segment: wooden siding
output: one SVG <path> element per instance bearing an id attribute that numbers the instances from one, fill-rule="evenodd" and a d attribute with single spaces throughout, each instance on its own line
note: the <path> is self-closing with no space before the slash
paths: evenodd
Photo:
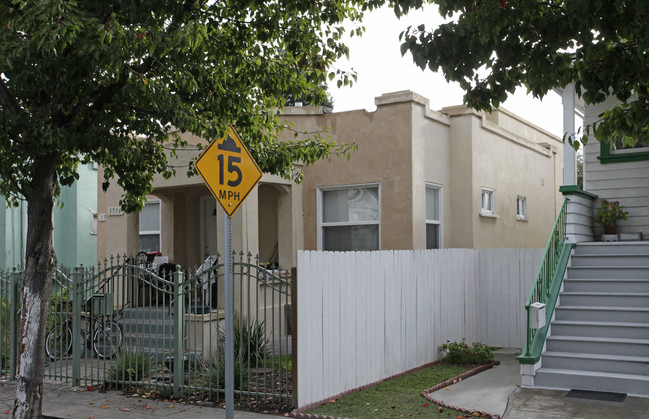
<path id="1" fill-rule="evenodd" d="M 620 233 L 634 233 L 641 232 L 646 240 L 649 235 L 649 161 L 642 161 L 618 163 L 601 164 L 597 157 L 600 155 L 600 143 L 592 140 L 585 148 L 584 163 L 584 189 L 599 196 L 600 199 L 619 200 L 628 212 L 628 220 L 620 222 Z M 595 235 L 603 234 L 603 230 L 601 226 L 595 225 Z M 595 204 L 595 208 L 599 206 L 599 200 Z"/>
<path id="2" fill-rule="evenodd" d="M 543 249 L 442 249 L 434 250 L 359 252 L 330 252 L 298 251 L 298 366 L 298 406 L 302 407 L 425 364 L 438 359 L 437 347 L 446 342 L 466 338 L 468 342 L 479 341 L 493 346 L 520 348 L 524 341 L 526 318 L 524 305 L 543 254 Z"/>

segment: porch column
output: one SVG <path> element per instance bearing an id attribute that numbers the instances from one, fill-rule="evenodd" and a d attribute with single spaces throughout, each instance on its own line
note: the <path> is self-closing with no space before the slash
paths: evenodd
<path id="1" fill-rule="evenodd" d="M 568 137 L 575 139 L 575 89 L 574 84 L 570 84 L 562 90 L 563 116 L 563 130 L 565 139 L 564 146 L 563 185 L 577 185 L 576 157 L 576 153 L 574 149 L 567 140 Z"/>

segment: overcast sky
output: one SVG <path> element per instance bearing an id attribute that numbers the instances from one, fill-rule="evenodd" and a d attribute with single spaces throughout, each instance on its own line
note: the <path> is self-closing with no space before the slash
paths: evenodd
<path id="1" fill-rule="evenodd" d="M 441 73 L 434 73 L 429 70 L 423 71 L 415 66 L 409 53 L 402 57 L 400 53 L 399 34 L 409 26 L 424 23 L 429 27 L 437 25 L 443 21 L 436 8 L 428 6 L 426 10 L 412 13 L 397 20 L 392 9 L 386 7 L 367 13 L 363 22 L 366 30 L 362 38 L 355 36 L 347 39 L 347 44 L 350 49 L 350 58 L 341 60 L 335 66 L 344 70 L 354 69 L 358 75 L 358 81 L 351 87 L 336 88 L 335 80 L 330 83 L 329 91 L 333 98 L 335 112 L 357 109 L 375 110 L 374 98 L 384 93 L 406 90 L 411 90 L 429 99 L 431 108 L 437 111 L 443 107 L 461 104 L 463 93 L 458 84 L 448 84 Z M 550 93 L 541 101 L 528 96 L 524 88 L 521 88 L 501 106 L 558 136 L 562 136 L 562 109 L 561 98 L 555 93 Z"/>

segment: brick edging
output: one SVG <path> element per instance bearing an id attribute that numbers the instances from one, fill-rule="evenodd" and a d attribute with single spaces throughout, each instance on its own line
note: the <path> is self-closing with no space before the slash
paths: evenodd
<path id="1" fill-rule="evenodd" d="M 449 405 L 439 400 L 434 399 L 430 394 L 441 389 L 457 383 L 462 380 L 494 367 L 501 364 L 497 360 L 489 364 L 482 365 L 436 385 L 422 392 L 421 395 L 431 402 L 441 407 L 461 412 L 473 416 L 476 412 L 480 417 L 484 417 L 490 419 L 499 419 L 501 418 L 499 414 L 495 414 L 468 409 L 458 406 Z"/>
<path id="2" fill-rule="evenodd" d="M 338 399 L 343 397 L 389 380 L 403 376 L 412 372 L 420 370 L 440 363 L 439 361 L 435 361 L 392 376 L 352 389 L 320 401 L 312 403 L 300 408 L 294 410 L 288 414 L 292 417 L 300 419 L 341 419 L 329 416 L 308 414 L 304 412 L 332 400 Z M 445 381 L 422 392 L 422 396 L 431 402 L 441 407 L 447 408 L 471 415 L 475 412 L 479 413 L 488 419 L 500 419 L 500 415 L 483 412 L 479 412 L 455 406 L 451 406 L 432 398 L 429 394 L 442 388 L 447 387 L 469 377 L 501 364 L 499 360 L 494 362 L 480 366 Z"/>

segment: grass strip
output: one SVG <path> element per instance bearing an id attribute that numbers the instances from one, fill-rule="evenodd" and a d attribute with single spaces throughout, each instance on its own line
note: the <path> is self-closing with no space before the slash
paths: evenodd
<path id="1" fill-rule="evenodd" d="M 436 364 L 426 368 L 386 381 L 336 400 L 319 406 L 303 413 L 308 414 L 343 418 L 356 418 L 360 419 L 371 418 L 420 417 L 435 418 L 464 417 L 464 413 L 438 407 L 424 398 L 421 394 L 423 391 L 472 369 L 468 366 Z"/>

